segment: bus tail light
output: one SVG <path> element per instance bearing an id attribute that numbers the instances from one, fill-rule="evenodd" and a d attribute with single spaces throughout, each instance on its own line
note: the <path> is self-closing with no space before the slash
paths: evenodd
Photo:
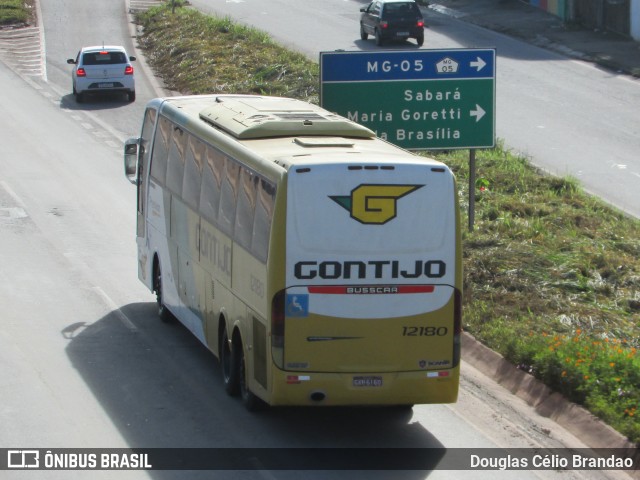
<path id="1" fill-rule="evenodd" d="M 282 369 L 284 364 L 284 344 L 285 322 L 285 305 L 286 291 L 282 290 L 275 294 L 272 300 L 271 319 L 271 342 L 272 356 L 275 364 Z"/>
<path id="2" fill-rule="evenodd" d="M 454 293 L 454 340 L 452 366 L 455 367 L 459 365 L 461 356 L 461 345 L 462 323 L 462 293 L 459 289 L 455 288 Z"/>

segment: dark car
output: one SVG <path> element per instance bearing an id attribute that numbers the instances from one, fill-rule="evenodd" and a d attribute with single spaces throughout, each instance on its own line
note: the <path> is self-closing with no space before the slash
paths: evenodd
<path id="1" fill-rule="evenodd" d="M 377 46 L 388 40 L 405 40 L 409 38 L 415 39 L 418 45 L 422 46 L 424 42 L 424 20 L 421 12 L 416 2 L 412 0 L 375 0 L 361 10 L 360 33 L 362 40 L 366 40 L 369 35 L 374 35 Z"/>

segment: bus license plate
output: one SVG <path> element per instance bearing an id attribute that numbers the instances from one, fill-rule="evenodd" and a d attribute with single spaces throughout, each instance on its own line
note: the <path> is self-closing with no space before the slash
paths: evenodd
<path id="1" fill-rule="evenodd" d="M 353 387 L 382 387 L 383 383 L 382 377 L 378 376 L 358 376 L 353 378 Z"/>

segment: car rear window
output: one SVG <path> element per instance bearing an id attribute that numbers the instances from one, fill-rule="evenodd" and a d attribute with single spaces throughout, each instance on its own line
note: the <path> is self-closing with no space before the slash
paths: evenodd
<path id="1" fill-rule="evenodd" d="M 394 17 L 398 17 L 410 15 L 414 15 L 418 16 L 421 15 L 417 5 L 415 2 L 406 2 L 404 3 L 390 3 L 385 5 L 385 16 L 393 18 Z"/>
<path id="2" fill-rule="evenodd" d="M 122 52 L 116 51 L 112 52 L 108 51 L 104 51 L 100 52 L 92 52 L 83 54 L 83 65 L 103 65 L 120 64 L 127 63 L 126 55 Z"/>

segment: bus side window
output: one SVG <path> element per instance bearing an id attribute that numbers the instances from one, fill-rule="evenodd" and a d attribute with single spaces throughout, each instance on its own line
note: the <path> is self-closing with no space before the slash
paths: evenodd
<path id="1" fill-rule="evenodd" d="M 233 229 L 235 221 L 236 204 L 240 169 L 240 165 L 227 157 L 225 160 L 225 172 L 223 176 L 219 211 L 218 216 L 218 225 L 228 236 L 233 236 Z"/>
<path id="2" fill-rule="evenodd" d="M 275 186 L 265 180 L 261 180 L 258 189 L 258 193 L 252 234 L 251 251 L 260 261 L 266 262 L 268 253 L 269 240 L 275 199 Z"/>
<path id="3" fill-rule="evenodd" d="M 145 208 L 146 190 L 147 186 L 146 181 L 146 177 L 149 166 L 151 147 L 151 141 L 155 127 L 156 117 L 156 109 L 150 108 L 146 110 L 141 136 L 138 172 L 138 211 L 142 214 L 144 214 Z"/>
<path id="4" fill-rule="evenodd" d="M 252 234 L 254 219 L 257 191 L 257 183 L 259 179 L 257 175 L 253 174 L 250 170 L 243 168 L 241 172 L 236 214 L 234 232 L 234 238 L 240 245 L 249 250 L 251 246 Z"/>
<path id="5" fill-rule="evenodd" d="M 185 167 L 184 167 L 186 146 L 189 135 L 180 128 L 174 126 L 171 144 L 168 157 L 166 180 L 166 186 L 175 194 L 181 195 Z"/>
<path id="6" fill-rule="evenodd" d="M 156 109 L 150 108 L 146 110 L 141 136 L 140 155 L 142 159 L 142 167 L 147 168 L 149 160 L 149 155 L 151 151 L 151 140 L 155 129 L 156 117 Z"/>
<path id="7" fill-rule="evenodd" d="M 206 220 L 212 223 L 216 223 L 219 209 L 222 178 L 224 173 L 225 159 L 224 155 L 212 147 L 206 146 L 206 158 L 204 163 L 200 195 L 200 213 Z"/>
<path id="8" fill-rule="evenodd" d="M 170 121 L 163 117 L 160 117 L 158 128 L 155 137 L 153 149 L 153 155 L 151 165 L 151 176 L 156 179 L 159 183 L 164 184 L 166 179 L 167 160 L 172 130 L 173 126 Z"/>
<path id="9" fill-rule="evenodd" d="M 205 144 L 201 141 L 190 135 L 189 143 L 187 150 L 185 162 L 185 170 L 182 188 L 182 198 L 192 209 L 197 210 L 199 205 L 203 163 L 205 154 Z"/>

